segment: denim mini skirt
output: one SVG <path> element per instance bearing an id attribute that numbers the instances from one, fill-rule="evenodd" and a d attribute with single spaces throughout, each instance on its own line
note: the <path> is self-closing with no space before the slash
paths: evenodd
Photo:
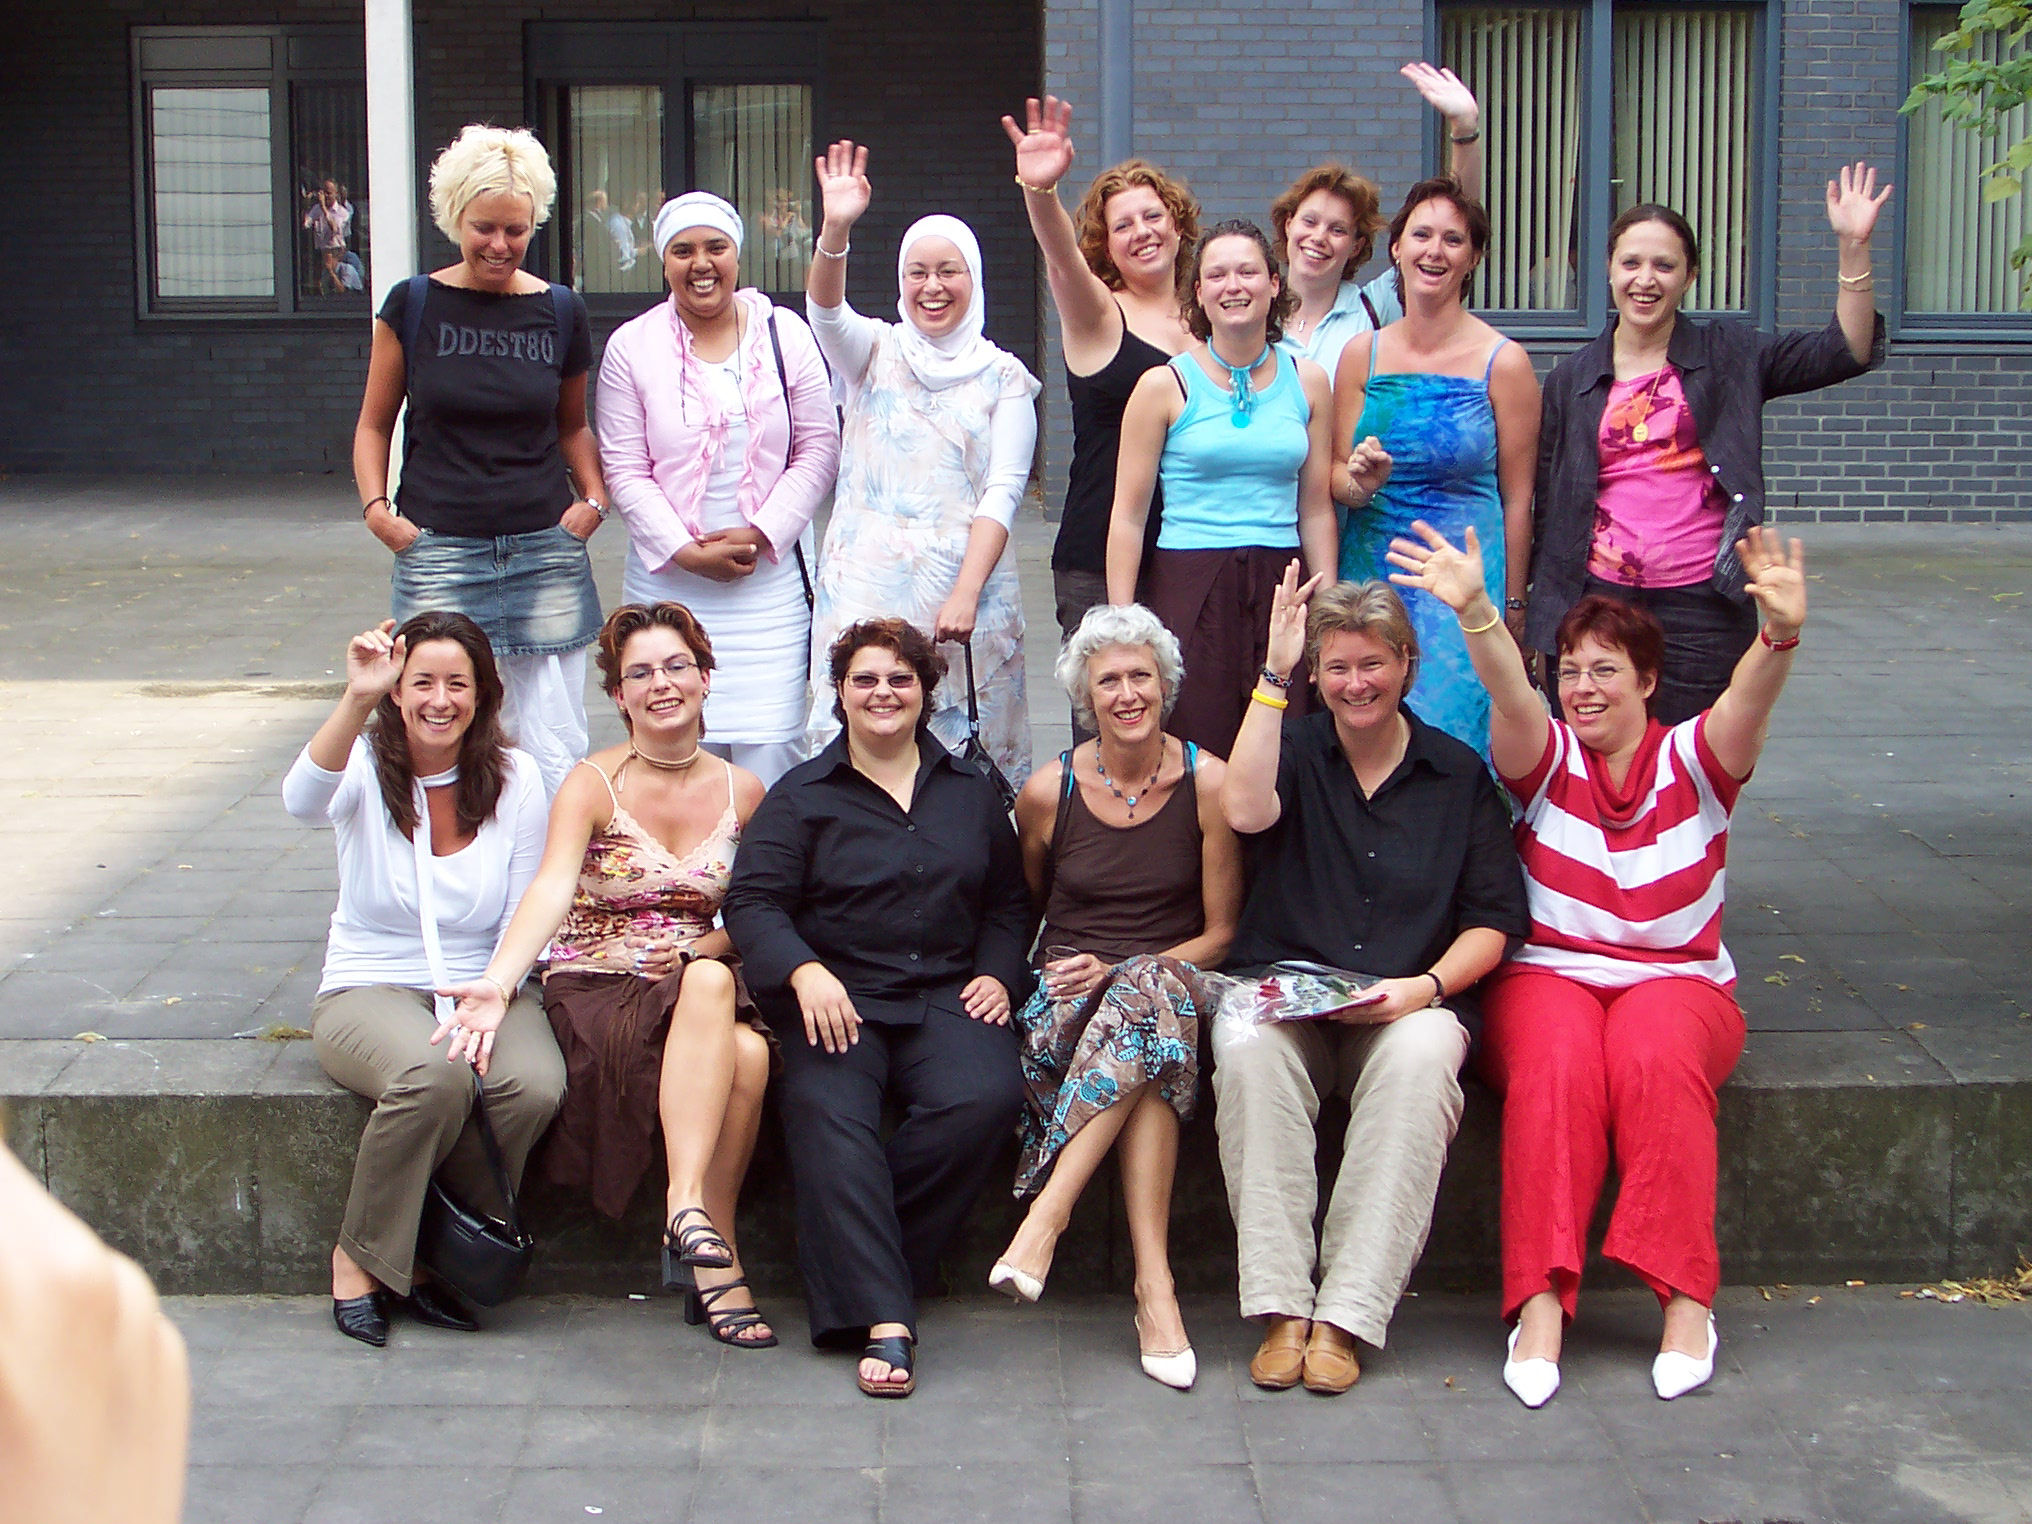
<path id="1" fill-rule="evenodd" d="M 423 529 L 409 547 L 394 558 L 391 611 L 398 624 L 425 610 L 462 612 L 479 624 L 488 636 L 497 657 L 567 654 L 594 642 L 602 621 L 587 546 L 561 524 L 530 533 L 483 538 L 450 536 Z"/>

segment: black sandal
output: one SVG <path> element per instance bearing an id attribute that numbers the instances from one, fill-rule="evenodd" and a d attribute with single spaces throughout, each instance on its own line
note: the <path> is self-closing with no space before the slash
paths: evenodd
<path id="1" fill-rule="evenodd" d="M 900 1383 L 890 1379 L 872 1380 L 857 1374 L 857 1384 L 864 1395 L 879 1398 L 902 1398 L 910 1396 L 914 1390 L 914 1339 L 900 1335 L 869 1339 L 860 1358 L 884 1361 L 893 1371 L 904 1371 L 908 1379 Z"/>
<path id="2" fill-rule="evenodd" d="M 745 1349 L 764 1349 L 776 1346 L 780 1342 L 773 1330 L 764 1338 L 744 1338 L 739 1336 L 749 1329 L 766 1325 L 767 1321 L 755 1307 L 717 1311 L 716 1305 L 729 1291 L 749 1286 L 744 1276 L 707 1288 L 687 1288 L 684 1315 L 687 1325 L 696 1326 L 703 1323 L 712 1337 L 723 1344 Z"/>
<path id="3" fill-rule="evenodd" d="M 666 1291 L 690 1290 L 692 1279 L 682 1268 L 732 1269 L 734 1262 L 730 1247 L 714 1226 L 702 1206 L 681 1208 L 671 1219 L 664 1232 L 662 1251 L 663 1280 Z M 685 1226 L 686 1218 L 697 1216 L 701 1221 Z"/>

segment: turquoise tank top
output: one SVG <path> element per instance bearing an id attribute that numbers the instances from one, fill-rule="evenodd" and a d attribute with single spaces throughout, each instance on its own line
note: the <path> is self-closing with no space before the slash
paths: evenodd
<path id="1" fill-rule="evenodd" d="M 1278 549 L 1298 547 L 1298 481 L 1308 454 L 1309 406 L 1290 355 L 1273 349 L 1277 369 L 1269 385 L 1257 394 L 1246 427 L 1234 427 L 1230 397 L 1190 354 L 1174 357 L 1168 364 L 1183 383 L 1185 395 L 1181 414 L 1168 430 L 1159 466 L 1164 506 L 1157 544 L 1160 550 L 1192 550 L 1255 547 Z"/>

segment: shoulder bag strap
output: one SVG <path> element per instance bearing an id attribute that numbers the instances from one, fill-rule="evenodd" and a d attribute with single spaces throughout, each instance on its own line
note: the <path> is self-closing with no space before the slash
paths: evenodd
<path id="1" fill-rule="evenodd" d="M 786 462 L 795 455 L 795 424 L 787 382 L 787 374 L 778 332 L 775 307 L 773 303 L 766 324 L 774 361 L 786 410 L 787 429 Z M 799 572 L 805 600 L 809 609 L 815 606 L 815 593 L 800 538 L 793 540 L 793 552 Z"/>
<path id="2" fill-rule="evenodd" d="M 554 282 L 550 287 L 554 310 L 558 344 L 557 364 L 561 376 L 566 365 L 571 336 L 575 326 L 575 320 L 570 288 Z"/>
<path id="3" fill-rule="evenodd" d="M 971 740 L 978 742 L 980 734 L 976 683 L 970 637 L 963 645 L 963 650 L 967 689 L 967 708 L 969 735 Z"/>
<path id="4" fill-rule="evenodd" d="M 1062 769 L 1061 787 L 1050 847 L 1046 854 L 1044 866 L 1042 902 L 1038 906 L 1040 914 L 1046 910 L 1054 878 L 1055 855 L 1063 841 L 1065 829 L 1069 820 L 1073 793 L 1076 786 L 1073 768 L 1073 749 L 1069 748 L 1060 754 Z"/>
<path id="5" fill-rule="evenodd" d="M 1378 312 L 1372 300 L 1365 289 L 1358 291 L 1360 301 L 1370 320 L 1372 331 L 1379 331 L 1383 325 Z"/>
<path id="6" fill-rule="evenodd" d="M 431 849 L 431 831 L 426 792 L 420 780 L 412 784 L 417 819 L 412 835 L 420 929 L 434 989 L 450 983 L 444 961 L 434 898 L 434 855 Z M 506 1224 L 518 1238 L 522 1236 L 517 1197 L 485 1107 L 484 1083 L 474 1069 L 475 1095 L 472 1114 L 480 1133 L 481 1141 L 507 1213 Z M 434 1005 L 439 1022 L 453 1014 L 450 998 L 433 993 Z"/>

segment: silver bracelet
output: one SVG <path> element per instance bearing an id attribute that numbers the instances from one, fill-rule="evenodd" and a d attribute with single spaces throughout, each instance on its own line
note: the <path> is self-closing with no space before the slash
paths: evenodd
<path id="1" fill-rule="evenodd" d="M 823 246 L 822 242 L 814 240 L 814 251 L 820 256 L 835 260 L 845 260 L 851 252 L 851 242 L 844 248 L 836 252 Z"/>

